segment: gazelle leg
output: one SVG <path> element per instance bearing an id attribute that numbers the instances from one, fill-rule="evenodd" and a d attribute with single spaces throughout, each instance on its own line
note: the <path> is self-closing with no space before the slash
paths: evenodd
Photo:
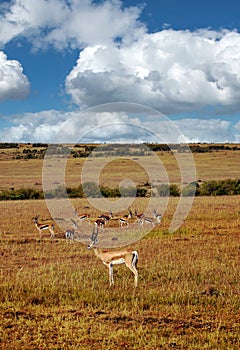
<path id="1" fill-rule="evenodd" d="M 133 272 L 134 276 L 134 284 L 136 288 L 138 284 L 138 272 L 136 267 L 137 257 L 133 257 L 133 260 L 127 260 L 125 263 L 128 268 Z"/>
<path id="2" fill-rule="evenodd" d="M 134 274 L 135 275 L 134 280 L 134 284 L 136 288 L 138 284 L 138 274 L 137 269 Z"/>
<path id="3" fill-rule="evenodd" d="M 133 272 L 134 276 L 134 284 L 136 288 L 138 284 L 138 272 L 136 268 L 134 267 L 136 266 L 131 266 L 130 264 L 130 266 L 126 264 L 129 269 Z"/>
<path id="4" fill-rule="evenodd" d="M 133 272 L 134 276 L 134 286 L 137 287 L 138 281 L 138 273 L 137 269 L 133 266 L 130 267 L 130 266 L 127 267 Z"/>
<path id="5" fill-rule="evenodd" d="M 113 273 L 113 266 L 110 262 L 109 267 L 109 281 L 110 287 L 114 284 Z"/>
<path id="6" fill-rule="evenodd" d="M 49 227 L 50 234 L 50 238 L 54 238 L 55 234 L 54 233 L 54 228 L 53 227 Z"/>
<path id="7" fill-rule="evenodd" d="M 42 230 L 39 229 L 39 231 L 38 229 L 39 233 L 40 239 L 42 239 Z"/>

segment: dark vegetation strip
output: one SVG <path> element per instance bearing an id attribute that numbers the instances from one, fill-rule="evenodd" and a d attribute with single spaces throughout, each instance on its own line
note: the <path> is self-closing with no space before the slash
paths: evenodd
<path id="1" fill-rule="evenodd" d="M 43 143 L 29 143 L 25 144 L 11 143 L 0 143 L 0 149 L 2 150 L 13 149 L 12 155 L 8 154 L 12 159 L 44 159 L 47 149 L 49 154 L 53 154 L 57 156 L 61 156 L 68 155 L 68 157 L 77 158 L 83 158 L 91 156 L 94 150 L 94 157 L 119 156 L 129 156 L 129 148 L 131 156 L 146 156 L 151 155 L 151 152 L 162 152 L 166 151 L 183 153 L 191 151 L 193 153 L 202 153 L 218 151 L 240 151 L 240 145 L 236 144 L 192 144 L 188 145 L 184 144 L 156 144 L 152 143 L 134 144 L 110 144 L 98 145 L 78 144 L 70 146 L 69 145 L 59 144 L 50 145 Z"/>
<path id="2" fill-rule="evenodd" d="M 87 182 L 77 187 L 69 187 L 65 188 L 60 186 L 53 190 L 44 193 L 42 189 L 24 188 L 6 190 L 8 189 L 0 189 L 0 200 L 22 200 L 52 198 L 62 198 L 66 197 L 73 198 L 97 198 L 102 196 L 107 198 L 128 197 L 149 197 L 150 195 L 163 197 L 172 196 L 176 197 L 181 195 L 186 197 L 191 196 L 210 196 L 233 195 L 240 195 L 240 179 L 229 179 L 225 180 L 213 180 L 200 183 L 196 182 L 191 183 L 183 187 L 182 192 L 177 184 L 162 184 L 155 186 L 148 185 L 143 187 L 113 188 L 102 186 L 99 187 L 97 183 L 93 182 Z"/>

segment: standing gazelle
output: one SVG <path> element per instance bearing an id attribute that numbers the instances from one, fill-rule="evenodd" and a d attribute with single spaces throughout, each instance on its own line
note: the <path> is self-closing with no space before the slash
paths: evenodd
<path id="1" fill-rule="evenodd" d="M 156 220 L 157 224 L 160 225 L 161 224 L 162 216 L 161 214 L 157 213 L 157 211 L 155 208 L 153 211 L 153 216 Z"/>
<path id="2" fill-rule="evenodd" d="M 127 219 L 123 218 L 119 218 L 119 227 L 123 228 L 126 227 L 128 228 L 129 226 L 128 219 L 126 218 Z"/>
<path id="3" fill-rule="evenodd" d="M 98 219 L 104 220 L 105 221 L 105 225 L 109 223 L 109 222 L 113 217 L 112 211 L 111 213 L 110 211 L 109 215 L 103 214 L 98 217 Z"/>
<path id="4" fill-rule="evenodd" d="M 144 213 L 138 214 L 137 210 L 135 210 L 135 216 L 137 219 L 139 226 L 142 226 L 144 221 L 145 214 Z"/>
<path id="5" fill-rule="evenodd" d="M 137 251 L 126 250 L 122 250 L 104 251 L 97 248 L 97 242 L 98 244 L 97 236 L 98 235 L 93 232 L 90 245 L 89 244 L 88 249 L 94 249 L 94 252 L 97 257 L 102 261 L 104 265 L 108 267 L 109 271 L 109 283 L 110 287 L 114 284 L 113 273 L 113 266 L 115 265 L 124 264 L 133 272 L 134 276 L 134 283 L 135 287 L 137 287 L 138 281 L 138 273 L 137 269 L 138 255 Z"/>
<path id="6" fill-rule="evenodd" d="M 98 230 L 99 227 L 101 230 L 105 230 L 104 229 L 106 222 L 104 219 L 98 219 L 94 221 L 94 224 L 97 230 Z"/>
<path id="7" fill-rule="evenodd" d="M 152 218 L 148 217 L 144 217 L 142 220 L 142 224 L 146 224 L 144 223 L 149 224 L 153 226 L 154 226 L 154 223 Z"/>
<path id="8" fill-rule="evenodd" d="M 76 223 L 72 218 L 71 220 L 73 224 L 73 228 L 68 228 L 65 232 L 66 243 L 67 242 L 74 243 L 75 234 L 75 230 L 78 228 Z"/>
<path id="9" fill-rule="evenodd" d="M 79 214 L 76 208 L 74 212 L 75 213 L 80 221 L 81 222 L 85 221 L 85 220 L 89 222 L 87 223 L 90 223 L 89 218 L 90 218 L 90 214 L 87 213 L 83 213 Z"/>
<path id="10" fill-rule="evenodd" d="M 45 230 L 49 230 L 50 234 L 50 238 L 54 238 L 54 225 L 52 224 L 42 224 L 44 223 L 40 224 L 38 221 L 39 215 L 37 215 L 37 216 L 33 218 L 34 223 L 39 232 L 41 238 L 42 234 L 42 231 Z"/>
<path id="11" fill-rule="evenodd" d="M 128 228 L 129 227 L 129 223 L 128 220 L 133 218 L 133 215 L 131 210 L 129 208 L 129 213 L 124 215 L 123 216 L 119 218 L 119 227 L 124 228 L 124 227 Z"/>

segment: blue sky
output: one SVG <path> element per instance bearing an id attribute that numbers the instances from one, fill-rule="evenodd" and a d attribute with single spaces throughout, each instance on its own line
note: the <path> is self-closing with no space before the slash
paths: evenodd
<path id="1" fill-rule="evenodd" d="M 79 121 L 84 120 L 84 124 L 78 123 L 88 133 L 92 125 L 122 121 L 150 129 L 160 135 L 163 129 L 161 118 L 153 118 L 146 114 L 144 118 L 122 113 L 112 113 L 107 110 L 92 117 L 91 123 L 81 115 L 82 111 L 101 104 L 122 102 L 142 104 L 160 112 L 176 124 L 187 142 L 240 142 L 240 4 L 237 0 L 225 2 L 213 1 L 138 1 L 134 0 L 124 1 L 117 0 L 101 1 L 79 0 L 38 0 L 36 4 L 31 0 L 0 1 L 0 141 L 19 142 L 50 142 L 63 126 L 69 120 L 79 114 Z M 71 142 L 71 130 L 68 128 L 68 137 Z M 104 141 L 100 134 L 98 141 Z"/>

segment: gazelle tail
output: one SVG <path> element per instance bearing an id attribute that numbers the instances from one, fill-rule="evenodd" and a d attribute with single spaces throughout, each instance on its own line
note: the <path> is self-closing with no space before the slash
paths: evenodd
<path id="1" fill-rule="evenodd" d="M 138 258 L 138 252 L 137 251 L 133 251 L 132 254 L 132 266 L 135 267 L 137 266 Z"/>

